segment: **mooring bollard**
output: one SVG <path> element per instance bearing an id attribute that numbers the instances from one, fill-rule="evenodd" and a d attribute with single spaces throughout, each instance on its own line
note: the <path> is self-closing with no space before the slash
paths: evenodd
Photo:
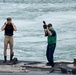
<path id="1" fill-rule="evenodd" d="M 74 66 L 76 66 L 76 58 L 74 58 Z"/>

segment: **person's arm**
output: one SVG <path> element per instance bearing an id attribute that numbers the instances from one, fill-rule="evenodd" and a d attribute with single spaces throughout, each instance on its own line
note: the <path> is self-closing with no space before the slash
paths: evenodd
<path id="1" fill-rule="evenodd" d="M 14 31 L 18 31 L 17 30 L 16 26 L 12 23 L 12 24 Z"/>
<path id="2" fill-rule="evenodd" d="M 6 24 L 5 22 L 4 24 L 1 28 L 2 31 L 5 30 Z"/>
<path id="3" fill-rule="evenodd" d="M 48 26 L 46 30 L 50 36 L 52 36 L 52 32 L 48 29 Z"/>

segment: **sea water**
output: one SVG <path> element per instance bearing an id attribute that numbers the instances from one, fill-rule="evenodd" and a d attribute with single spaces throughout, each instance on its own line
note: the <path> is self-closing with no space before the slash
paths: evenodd
<path id="1" fill-rule="evenodd" d="M 57 34 L 57 44 L 56 49 L 54 55 L 54 60 L 57 61 L 73 61 L 73 58 L 76 57 L 76 0 L 0 0 L 0 29 L 5 22 L 7 17 L 11 17 L 13 20 L 13 22 L 16 26 L 18 31 L 14 32 L 14 48 L 15 58 L 16 56 L 19 60 L 32 61 L 42 61 L 47 62 L 46 55 L 47 39 L 44 35 L 43 25 L 42 21 L 45 20 L 47 24 L 50 23 L 52 23 L 55 30 L 56 30 Z M 0 30 L 0 59 L 3 59 L 4 37 L 4 32 L 3 32 Z M 7 55 L 9 60 L 10 51 L 8 45 Z"/>

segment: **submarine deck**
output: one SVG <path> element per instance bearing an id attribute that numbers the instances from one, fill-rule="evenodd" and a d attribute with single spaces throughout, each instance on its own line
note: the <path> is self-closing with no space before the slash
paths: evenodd
<path id="1" fill-rule="evenodd" d="M 63 74 L 68 75 L 72 75 L 72 69 L 75 69 L 74 65 L 73 67 L 73 62 L 55 62 L 55 66 L 53 68 L 50 66 L 46 66 L 46 63 L 42 62 L 28 61 L 18 61 L 18 63 L 16 64 L 9 65 L 8 62 L 5 64 L 4 65 L 3 60 L 0 60 L 0 75 L 50 75 L 48 74 L 53 75 L 65 75 Z M 68 71 L 66 72 L 62 72 L 65 70 L 66 70 Z M 63 69 L 65 69 L 63 71 L 62 69 Z M 68 67 L 69 66 L 71 67 Z"/>

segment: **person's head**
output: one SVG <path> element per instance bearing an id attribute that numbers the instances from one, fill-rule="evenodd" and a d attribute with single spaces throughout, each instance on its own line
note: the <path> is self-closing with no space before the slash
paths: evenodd
<path id="1" fill-rule="evenodd" d="M 7 23 L 11 23 L 12 21 L 12 20 L 9 16 L 7 19 Z"/>
<path id="2" fill-rule="evenodd" d="M 48 29 L 52 29 L 52 24 L 50 22 L 48 25 Z"/>

